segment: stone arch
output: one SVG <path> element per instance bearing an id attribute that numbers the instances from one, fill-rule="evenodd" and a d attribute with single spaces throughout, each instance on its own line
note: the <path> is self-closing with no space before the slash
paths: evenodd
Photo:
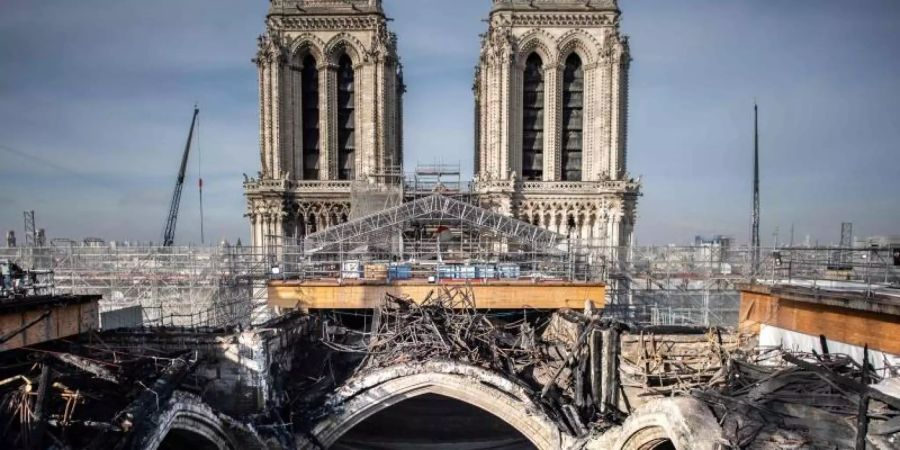
<path id="1" fill-rule="evenodd" d="M 562 432 L 557 426 L 529 397 L 522 387 L 496 373 L 477 367 L 449 361 L 433 361 L 413 366 L 407 365 L 391 367 L 368 373 L 350 381 L 336 391 L 326 404 L 338 413 L 329 414 L 312 427 L 310 435 L 321 447 L 328 448 L 347 432 L 373 415 L 409 398 L 426 394 L 436 394 L 472 405 L 491 413 L 517 430 L 540 450 L 567 448 L 574 438 Z"/>
<path id="2" fill-rule="evenodd" d="M 556 40 L 557 56 L 556 63 L 562 66 L 565 64 L 567 58 L 573 53 L 577 54 L 581 60 L 583 65 L 589 67 L 596 63 L 600 47 L 595 38 L 584 31 L 576 28 L 565 33 Z"/>
<path id="3" fill-rule="evenodd" d="M 337 65 L 341 56 L 345 54 L 350 58 L 354 66 L 358 66 L 364 62 L 364 52 L 365 46 L 355 37 L 347 33 L 339 33 L 330 39 L 324 48 L 325 60 L 327 63 L 335 66 Z"/>
<path id="4" fill-rule="evenodd" d="M 169 434 L 175 432 L 184 432 L 203 438 L 209 445 L 221 450 L 234 450 L 246 448 L 247 443 L 239 441 L 230 430 L 232 424 L 227 423 L 197 396 L 177 390 L 162 408 L 161 412 L 154 417 L 140 424 L 135 437 L 136 448 L 141 448 L 147 450 L 158 450 Z M 143 430 L 150 430 L 142 433 Z"/>
<path id="5" fill-rule="evenodd" d="M 527 32 L 519 39 L 519 43 L 515 61 L 517 67 L 524 69 L 527 58 L 533 53 L 536 53 L 541 59 L 544 66 L 546 67 L 552 64 L 557 60 L 557 56 L 555 52 L 552 37 L 545 31 L 541 29 L 534 29 Z"/>
<path id="6" fill-rule="evenodd" d="M 307 54 L 312 55 L 318 64 L 325 60 L 324 55 L 325 42 L 315 35 L 304 33 L 293 40 L 290 45 L 289 52 L 293 59 L 298 60 L 302 60 Z"/>
<path id="7" fill-rule="evenodd" d="M 637 409 L 623 424 L 621 428 L 611 432 L 607 438 L 614 437 L 614 443 L 610 448 L 614 450 L 653 450 L 659 448 L 666 448 L 667 443 L 677 449 L 706 450 L 719 450 L 721 442 L 727 442 L 715 417 L 706 405 L 693 398 L 682 397 L 654 400 Z"/>

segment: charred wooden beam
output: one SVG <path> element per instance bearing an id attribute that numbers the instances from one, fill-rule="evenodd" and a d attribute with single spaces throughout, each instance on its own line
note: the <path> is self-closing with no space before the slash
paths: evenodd
<path id="1" fill-rule="evenodd" d="M 32 429 L 31 436 L 29 440 L 30 448 L 37 450 L 44 448 L 43 442 L 46 431 L 47 421 L 49 415 L 47 409 L 48 392 L 52 377 L 52 370 L 50 366 L 46 364 L 42 364 L 34 412 L 34 418 L 35 424 Z"/>
<path id="2" fill-rule="evenodd" d="M 619 330 L 612 327 L 603 330 L 602 335 L 602 339 L 601 398 L 601 412 L 606 412 L 610 410 L 618 411 L 619 377 L 618 378 L 619 364 L 618 358 L 619 354 Z"/>
<path id="3" fill-rule="evenodd" d="M 857 421 L 856 450 L 866 450 L 866 446 L 868 426 L 868 420 L 869 398 L 868 393 L 865 392 L 860 395 L 858 416 Z M 868 387 L 869 378 L 868 375 L 869 370 L 868 351 L 868 345 L 866 345 L 863 352 L 862 375 L 861 381 L 864 386 Z"/>
<path id="4" fill-rule="evenodd" d="M 83 371 L 91 374 L 98 378 L 115 383 L 120 383 L 121 381 L 119 377 L 111 371 L 102 365 L 79 356 L 68 353 L 50 353 L 53 357 L 60 361 Z"/>
<path id="5" fill-rule="evenodd" d="M 800 367 L 806 370 L 811 371 L 833 383 L 841 388 L 861 394 L 866 393 L 871 398 L 887 404 L 895 408 L 900 409 L 900 399 L 894 398 L 879 391 L 871 388 L 857 381 L 837 374 L 823 367 L 802 360 L 793 355 L 785 353 L 782 357 L 784 360 Z"/>
<path id="6" fill-rule="evenodd" d="M 602 388 L 601 377 L 603 360 L 602 359 L 602 331 L 595 328 L 592 329 L 589 347 L 590 359 L 590 372 L 591 392 L 594 404 L 596 407 L 600 408 L 602 404 Z"/>
<path id="7" fill-rule="evenodd" d="M 127 407 L 119 414 L 114 422 L 116 426 L 126 432 L 132 432 L 128 437 L 119 443 L 116 449 L 130 448 L 138 443 L 139 439 L 135 439 L 135 436 L 144 434 L 144 427 L 151 426 L 153 421 L 149 420 L 171 396 L 196 366 L 197 358 L 190 359 L 180 358 L 173 359 L 170 364 L 151 386 L 145 390 Z"/>

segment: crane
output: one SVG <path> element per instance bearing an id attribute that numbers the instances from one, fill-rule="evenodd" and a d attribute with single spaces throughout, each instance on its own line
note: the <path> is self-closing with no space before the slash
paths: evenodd
<path id="1" fill-rule="evenodd" d="M 198 107 L 195 105 L 192 120 L 176 183 L 172 198 L 165 228 L 163 235 L 163 246 L 168 247 L 172 246 L 174 243 L 175 232 L 180 203 L 182 190 L 185 178 L 185 174 L 195 127 L 199 111 Z"/>

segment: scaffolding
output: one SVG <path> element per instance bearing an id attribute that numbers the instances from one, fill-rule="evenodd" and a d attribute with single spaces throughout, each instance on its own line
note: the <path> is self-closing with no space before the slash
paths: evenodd
<path id="1" fill-rule="evenodd" d="M 254 306 L 266 302 L 263 286 L 268 275 L 269 261 L 252 249 L 225 245 L 214 247 L 157 247 L 71 244 L 73 245 L 33 248 L 0 248 L 0 258 L 16 262 L 23 266 L 52 272 L 55 292 L 59 294 L 100 294 L 103 298 L 100 303 L 101 314 L 113 311 L 141 306 L 143 326 L 223 327 L 247 324 Z"/>
<path id="2" fill-rule="evenodd" d="M 758 270 L 754 270 L 753 247 L 669 246 L 619 248 L 560 246 L 559 236 L 531 242 L 525 239 L 538 231 L 516 227 L 525 243 L 516 243 L 502 224 L 507 222 L 476 218 L 451 224 L 448 217 L 467 217 L 473 210 L 464 209 L 437 222 L 417 221 L 403 233 L 403 252 L 391 254 L 384 237 L 335 229 L 337 244 L 310 255 L 302 246 L 284 246 L 274 253 L 243 246 L 189 247 L 156 247 L 59 241 L 57 246 L 0 248 L 0 257 L 26 268 L 51 272 L 56 294 L 101 294 L 101 314 L 140 306 L 143 326 L 222 327 L 264 322 L 268 308 L 266 284 L 270 279 L 364 278 L 366 264 L 387 272 L 405 265 L 405 277 L 435 278 L 435 283 L 479 282 L 483 279 L 556 280 L 604 281 L 609 287 L 605 313 L 638 323 L 735 326 L 741 297 L 737 284 L 753 281 L 775 285 L 801 285 L 818 288 L 881 292 L 900 286 L 900 267 L 894 264 L 892 248 L 773 248 L 761 254 Z M 831 267 L 836 250 L 846 255 L 852 269 L 836 273 Z M 434 232 L 446 223 L 456 230 L 445 233 Z"/>
<path id="3" fill-rule="evenodd" d="M 406 181 L 406 190 L 408 195 L 408 199 L 415 199 L 432 195 L 436 193 L 440 193 L 445 196 L 457 198 L 463 197 L 466 193 L 463 188 L 460 165 L 446 164 L 432 164 L 428 165 L 418 165 L 411 178 Z"/>
<path id="4" fill-rule="evenodd" d="M 737 323 L 740 299 L 738 284 L 754 282 L 772 285 L 802 285 L 816 288 L 853 290 L 867 293 L 896 291 L 900 284 L 900 267 L 894 264 L 890 248 L 853 248 L 807 247 L 772 248 L 756 257 L 757 251 L 753 246 L 730 247 L 701 245 L 618 248 L 591 248 L 592 255 L 597 255 L 601 266 L 595 270 L 609 285 L 609 310 L 634 322 L 668 325 L 733 326 Z M 844 255 L 849 267 L 836 272 L 832 263 L 835 252 Z M 619 257 L 605 257 L 614 253 Z"/>
<path id="5" fill-rule="evenodd" d="M 350 220 L 376 213 L 383 210 L 397 206 L 403 202 L 403 192 L 402 185 L 395 183 L 372 183 L 365 181 L 356 181 L 351 184 L 350 206 Z"/>

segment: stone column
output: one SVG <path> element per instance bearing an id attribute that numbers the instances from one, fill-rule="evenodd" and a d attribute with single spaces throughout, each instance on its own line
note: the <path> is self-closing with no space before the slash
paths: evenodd
<path id="1" fill-rule="evenodd" d="M 563 108 L 562 101 L 562 66 L 554 63 L 549 63 L 544 66 L 545 119 L 544 124 L 544 157 L 543 181 L 556 181 L 561 179 L 560 155 L 561 149 L 562 112 Z"/>
<path id="2" fill-rule="evenodd" d="M 286 130 L 290 130 L 290 139 L 288 147 L 290 156 L 289 161 L 289 165 L 292 179 L 297 180 L 302 179 L 303 173 L 303 106 L 302 85 L 303 61 L 298 59 L 292 59 L 293 63 L 288 65 L 287 64 L 289 77 L 287 82 L 289 83 L 291 104 L 289 121 L 285 121 L 287 125 Z"/>
<path id="3" fill-rule="evenodd" d="M 510 127 L 509 146 L 511 147 L 509 153 L 509 170 L 514 171 L 520 178 L 523 172 L 523 137 L 524 113 L 523 109 L 524 101 L 524 61 L 516 61 L 512 63 L 512 69 L 510 73 L 510 84 L 509 88 L 511 105 L 510 110 Z"/>
<path id="4" fill-rule="evenodd" d="M 250 212 L 249 216 L 250 228 L 250 246 L 256 246 L 258 241 L 257 226 L 257 219 L 256 214 Z"/>
<path id="5" fill-rule="evenodd" d="M 579 238 L 583 240 L 586 243 L 590 242 L 591 234 L 590 217 L 587 213 L 580 216 L 579 230 Z"/>
<path id="6" fill-rule="evenodd" d="M 356 179 L 364 179 L 366 175 L 374 173 L 378 170 L 378 148 L 377 135 L 380 129 L 380 124 L 377 119 L 379 107 L 378 103 L 379 95 L 377 91 L 381 83 L 379 83 L 378 64 L 354 64 L 354 75 L 356 103 Z"/>
<path id="7" fill-rule="evenodd" d="M 273 235 L 276 236 L 273 240 L 273 244 L 277 247 L 284 244 L 284 238 L 285 234 L 284 229 L 284 217 L 282 212 L 276 212 L 274 219 L 274 226 L 273 224 L 274 231 Z"/>
<path id="8" fill-rule="evenodd" d="M 509 48 L 504 48 L 499 69 L 499 73 L 500 99 L 499 104 L 501 107 L 500 128 L 501 132 L 500 139 L 500 179 L 509 181 L 511 169 L 510 160 L 512 152 L 519 151 L 511 147 L 511 136 L 514 132 L 511 117 L 511 88 L 510 84 L 513 62 L 513 57 Z"/>
<path id="9" fill-rule="evenodd" d="M 622 151 L 621 144 L 624 138 L 621 136 L 622 128 L 621 106 L 622 98 L 621 91 L 622 83 L 622 77 L 621 68 L 617 60 L 610 63 L 611 67 L 610 94 L 610 116 L 609 120 L 610 134 L 610 159 L 609 170 L 610 178 L 614 180 L 620 179 L 622 174 Z"/>
<path id="10" fill-rule="evenodd" d="M 584 87 L 583 130 L 582 179 L 585 181 L 599 181 L 601 172 L 599 152 L 596 145 L 597 140 L 596 113 L 596 105 L 597 103 L 595 99 L 598 74 L 598 65 L 595 63 L 584 66 Z"/>
<path id="11" fill-rule="evenodd" d="M 319 74 L 320 84 L 320 139 L 321 143 L 320 166 L 320 180 L 333 180 L 337 178 L 337 99 L 337 65 L 326 63 L 320 66 Z"/>
<path id="12" fill-rule="evenodd" d="M 270 110 L 271 138 L 270 136 L 271 154 L 271 164 L 272 176 L 277 176 L 283 169 L 281 158 L 282 148 L 281 144 L 283 138 L 281 132 L 281 104 L 282 100 L 281 91 L 281 77 L 283 70 L 284 57 L 279 53 L 272 56 L 271 64 L 267 72 L 270 78 L 270 100 L 269 104 Z"/>
<path id="13" fill-rule="evenodd" d="M 623 245 L 621 237 L 621 216 L 618 212 L 613 218 L 612 225 L 612 237 L 614 244 L 614 246 L 618 247 Z"/>
<path id="14" fill-rule="evenodd" d="M 615 34 L 612 44 L 613 54 L 611 65 L 611 116 L 610 124 L 612 133 L 611 146 L 612 161 L 610 165 L 611 179 L 619 180 L 624 177 L 626 170 L 625 162 L 626 158 L 625 149 L 626 149 L 628 93 L 628 72 L 630 61 L 630 57 L 627 42 Z"/>
<path id="15" fill-rule="evenodd" d="M 270 85 L 271 77 L 269 76 L 270 68 L 270 57 L 267 55 L 261 55 L 257 61 L 259 74 L 260 119 L 260 142 L 261 160 L 262 164 L 261 171 L 264 177 L 270 176 L 272 172 L 270 139 L 271 137 L 271 130 L 270 126 L 271 122 L 270 111 L 271 96 Z"/>
<path id="16" fill-rule="evenodd" d="M 388 138 L 388 123 L 387 119 L 390 113 L 389 75 L 387 72 L 386 62 L 384 56 L 379 56 L 371 69 L 375 74 L 375 87 L 374 91 L 376 95 L 373 122 L 374 127 L 372 131 L 374 144 L 373 149 L 375 163 L 371 170 L 376 173 L 385 171 L 387 164 Z M 381 182 L 385 179 L 379 179 Z"/>
<path id="17" fill-rule="evenodd" d="M 596 117 L 594 127 L 596 134 L 596 143 L 595 147 L 599 176 L 613 178 L 611 167 L 613 157 L 611 119 L 611 110 L 610 105 L 612 101 L 611 92 L 611 83 L 613 66 L 609 58 L 602 58 L 597 69 L 598 87 L 597 101 L 590 107 L 594 112 Z"/>
<path id="18" fill-rule="evenodd" d="M 479 140 L 476 146 L 476 150 L 479 154 L 477 171 L 480 177 L 489 177 L 492 162 L 489 143 L 490 137 L 488 133 L 490 124 L 489 120 L 490 116 L 489 111 L 490 100 L 488 86 L 488 82 L 491 78 L 486 75 L 489 73 L 489 67 L 485 66 L 480 69 L 478 75 L 478 83 L 476 87 L 478 91 L 478 114 L 477 118 L 478 134 Z"/>
<path id="19" fill-rule="evenodd" d="M 259 219 L 259 246 L 262 252 L 264 252 L 264 250 L 267 245 L 267 241 L 266 236 L 268 232 L 268 212 L 261 212 Z"/>

